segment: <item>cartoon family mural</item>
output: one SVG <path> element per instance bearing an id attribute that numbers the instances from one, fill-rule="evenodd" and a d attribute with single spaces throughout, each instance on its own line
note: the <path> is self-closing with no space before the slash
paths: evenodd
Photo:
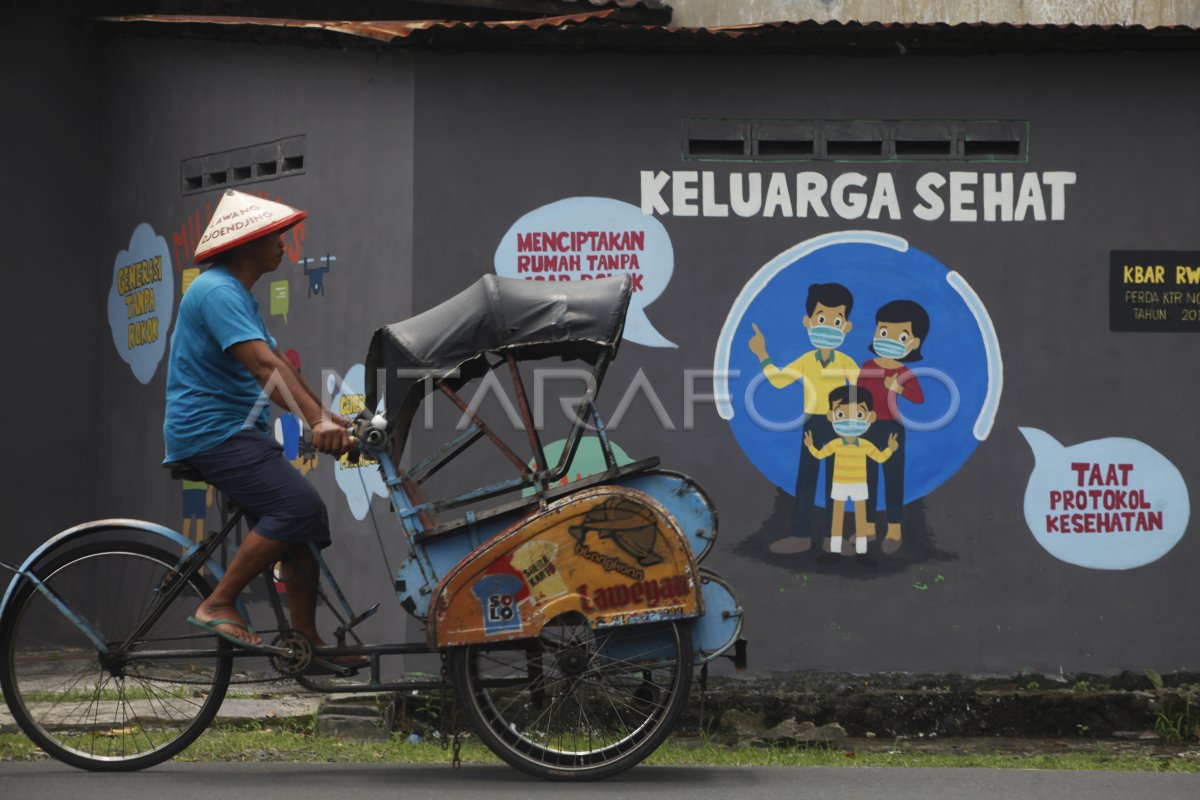
<path id="1" fill-rule="evenodd" d="M 825 470 L 824 494 L 833 501 L 831 532 L 823 548 L 827 552 L 842 553 L 844 504 L 854 502 L 855 518 L 854 552 L 864 555 L 875 538 L 873 506 L 868 499 L 877 496 L 879 469 L 866 463 L 868 458 L 885 468 L 887 532 L 881 551 L 888 554 L 895 552 L 902 542 L 904 455 L 892 458 L 902 446 L 906 428 L 899 422 L 898 397 L 917 404 L 924 401 L 919 380 L 903 363 L 921 360 L 920 347 L 931 326 L 927 312 L 915 301 L 898 300 L 887 303 L 875 315 L 876 330 L 869 350 L 877 356 L 860 368 L 852 358 L 838 351 L 854 324 L 849 319 L 854 299 L 847 287 L 834 283 L 810 285 L 802 321 L 814 348 L 780 371 L 767 353 L 765 338 L 756 323 L 749 343 L 772 387 L 781 389 L 803 380 L 805 412 L 804 447 L 800 453 L 796 487 L 796 512 L 792 535 L 770 544 L 773 553 L 803 553 L 811 547 L 813 536 L 811 521 L 818 460 L 834 457 L 833 468 Z"/>
<path id="2" fill-rule="evenodd" d="M 874 556 L 898 559 L 897 566 L 935 556 L 928 531 L 906 519 L 906 508 L 925 497 L 961 468 L 991 428 L 1002 388 L 1002 364 L 998 343 L 985 307 L 961 276 L 896 236 L 868 231 L 848 231 L 817 237 L 790 248 L 754 273 L 735 300 L 719 338 L 714 366 L 720 415 L 729 421 L 734 437 L 755 467 L 792 499 L 788 513 L 774 516 L 739 546 L 739 553 L 775 563 L 792 563 L 801 553 L 834 558 L 855 554 L 863 564 L 875 564 Z M 854 511 L 854 535 L 845 536 L 845 511 Z"/>

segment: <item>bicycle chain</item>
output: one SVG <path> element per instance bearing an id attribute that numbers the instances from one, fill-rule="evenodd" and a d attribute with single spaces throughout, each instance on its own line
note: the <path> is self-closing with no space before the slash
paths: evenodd
<path id="1" fill-rule="evenodd" d="M 179 679 L 172 677 L 158 677 L 142 674 L 136 676 L 144 680 L 154 680 L 172 684 L 205 686 L 212 685 L 213 680 L 193 680 Z M 230 679 L 226 684 L 231 685 L 261 684 L 266 683 L 279 683 L 292 680 L 292 676 L 277 676 L 279 677 L 262 678 Z"/>
<path id="2" fill-rule="evenodd" d="M 239 685 L 277 683 L 293 680 L 295 676 L 291 675 L 279 675 L 274 677 L 260 678 L 230 679 L 227 685 Z M 155 678 L 141 674 L 142 679 L 155 680 L 160 680 L 174 684 L 187 685 L 211 685 L 213 680 L 196 680 L 178 679 L 171 677 Z M 155 638 L 155 642 L 176 641 L 184 641 L 211 638 L 206 634 L 191 634 L 171 637 L 164 636 Z M 259 633 L 279 633 L 279 630 L 263 630 Z M 279 672 L 272 657 L 272 666 Z"/>
<path id="3" fill-rule="evenodd" d="M 461 768 L 461 757 L 462 735 L 457 698 L 451 695 L 449 690 L 451 685 L 449 679 L 447 663 L 448 659 L 447 653 L 444 649 L 440 654 L 441 658 L 440 678 L 442 682 L 442 703 L 438 727 L 442 735 L 441 742 L 443 751 L 452 750 L 451 765 L 453 769 Z"/>

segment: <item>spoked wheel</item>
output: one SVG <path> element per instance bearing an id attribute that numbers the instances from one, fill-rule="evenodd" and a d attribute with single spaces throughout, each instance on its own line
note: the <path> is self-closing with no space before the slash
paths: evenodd
<path id="1" fill-rule="evenodd" d="M 117 771 L 141 769 L 169 759 L 194 741 L 213 719 L 226 693 L 231 667 L 230 646 L 220 638 L 201 631 L 185 621 L 212 588 L 204 578 L 194 574 L 153 625 L 131 645 L 126 658 L 106 658 L 95 643 L 26 578 L 18 587 L 0 623 L 0 682 L 11 712 L 24 732 L 47 753 L 69 765 L 92 770 Z M 161 602 L 162 581 L 179 557 L 142 542 L 108 540 L 73 549 L 35 571 L 45 585 L 86 619 L 112 651 L 118 648 Z M 184 650 L 205 651 L 211 655 L 169 655 Z M 156 651 L 160 657 L 140 657 Z"/>
<path id="2" fill-rule="evenodd" d="M 467 717 L 483 741 L 510 765 L 539 778 L 592 780 L 612 776 L 642 761 L 664 741 L 686 704 L 692 676 L 692 655 L 689 631 L 686 622 L 631 626 L 593 631 L 583 618 L 560 619 L 548 624 L 537 639 L 456 648 L 451 657 L 454 682 Z"/>

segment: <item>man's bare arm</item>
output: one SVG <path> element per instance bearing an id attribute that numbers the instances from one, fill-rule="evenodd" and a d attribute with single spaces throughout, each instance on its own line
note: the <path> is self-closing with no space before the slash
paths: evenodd
<path id="1" fill-rule="evenodd" d="M 323 407 L 322 399 L 320 395 L 303 376 L 302 372 L 297 368 L 293 362 L 276 348 L 275 353 L 279 360 L 289 367 L 300 383 L 314 400 Z M 349 421 L 343 416 L 333 412 L 327 412 L 335 421 L 344 426 L 349 425 Z"/>
<path id="2" fill-rule="evenodd" d="M 292 361 L 277 349 L 274 352 L 279 361 L 283 363 L 297 378 L 301 385 L 313 400 L 320 404 L 321 398 L 304 378 L 302 374 Z"/>
<path id="3" fill-rule="evenodd" d="M 229 350 L 264 388 L 271 387 L 271 400 L 282 407 L 291 410 L 293 402 L 313 431 L 315 447 L 322 452 L 340 456 L 350 448 L 350 439 L 343 424 L 326 413 L 322 407 L 319 399 L 295 369 L 288 359 L 282 358 L 262 340 L 251 340 L 232 345 Z"/>

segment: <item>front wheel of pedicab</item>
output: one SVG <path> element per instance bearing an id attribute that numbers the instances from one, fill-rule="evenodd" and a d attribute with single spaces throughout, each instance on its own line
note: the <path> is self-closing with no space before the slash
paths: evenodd
<path id="1" fill-rule="evenodd" d="M 186 748 L 208 727 L 222 704 L 231 676 L 230 644 L 187 623 L 187 618 L 212 590 L 209 580 L 193 572 L 170 602 L 166 591 L 180 556 L 115 530 L 112 537 L 51 553 L 36 569 L 44 593 L 27 576 L 18 580 L 0 623 L 0 684 L 15 721 L 34 743 L 56 759 L 74 767 L 96 771 L 134 771 L 166 761 Z M 124 657 L 116 658 L 100 651 L 80 623 L 87 626 Z M 75 622 L 58 603 L 73 609 L 82 618 Z"/>
<path id="2" fill-rule="evenodd" d="M 685 707 L 692 678 L 692 648 L 687 620 L 593 630 L 581 615 L 569 615 L 548 623 L 537 638 L 457 647 L 450 654 L 452 678 L 466 717 L 485 744 L 511 766 L 539 778 L 557 780 L 595 780 L 613 776 L 643 761 L 667 738 Z"/>

